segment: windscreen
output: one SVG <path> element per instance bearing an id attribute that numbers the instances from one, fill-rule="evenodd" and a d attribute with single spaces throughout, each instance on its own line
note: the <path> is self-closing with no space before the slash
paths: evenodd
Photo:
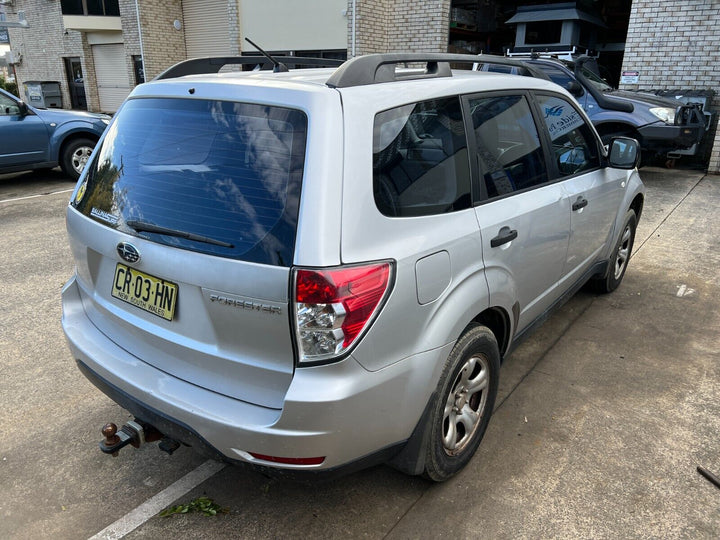
<path id="1" fill-rule="evenodd" d="M 307 116 L 301 111 L 279 107 L 234 102 L 187 99 L 153 99 L 132 99 L 124 105 L 111 126 L 73 202 L 79 211 L 106 226 L 176 247 L 224 257 L 280 266 L 292 265 L 307 132 Z"/>

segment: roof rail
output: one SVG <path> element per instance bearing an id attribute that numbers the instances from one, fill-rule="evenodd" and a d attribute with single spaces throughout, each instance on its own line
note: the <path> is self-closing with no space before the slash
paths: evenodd
<path id="1" fill-rule="evenodd" d="M 263 56 L 233 56 L 229 57 L 216 57 L 196 58 L 183 61 L 172 66 L 152 80 L 159 80 L 175 78 L 189 75 L 217 73 L 226 65 L 272 65 L 272 61 Z M 337 67 L 343 64 L 343 60 L 286 56 L 272 57 L 288 66 L 303 65 L 317 67 Z"/>
<path id="2" fill-rule="evenodd" d="M 517 67 L 525 70 L 535 77 L 549 80 L 548 76 L 541 71 L 520 61 L 498 56 L 486 55 L 473 55 L 442 53 L 390 53 L 386 54 L 374 54 L 357 57 L 347 61 L 333 73 L 326 83 L 331 88 L 343 88 L 395 81 L 431 78 L 452 77 L 450 63 L 457 63 L 474 64 L 487 59 L 489 63 L 497 63 Z M 422 63 L 426 64 L 423 71 L 406 73 L 396 71 L 397 64 Z"/>

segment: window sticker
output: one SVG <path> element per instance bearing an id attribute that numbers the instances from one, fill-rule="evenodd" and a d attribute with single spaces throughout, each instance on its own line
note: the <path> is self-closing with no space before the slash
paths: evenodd
<path id="1" fill-rule="evenodd" d="M 87 184 L 87 180 L 82 183 L 82 184 L 79 188 L 76 195 L 75 200 L 75 204 L 80 203 L 84 196 L 86 192 Z"/>
<path id="2" fill-rule="evenodd" d="M 543 110 L 545 121 L 552 139 L 554 140 L 569 132 L 583 124 L 583 120 L 575 109 L 559 100 L 551 99 L 547 100 L 546 105 Z M 552 101 L 557 103 L 554 107 Z"/>
<path id="3" fill-rule="evenodd" d="M 113 225 L 116 225 L 119 219 L 118 217 L 102 210 L 96 209 L 98 208 L 93 207 L 91 211 L 91 216 L 95 217 Z"/>

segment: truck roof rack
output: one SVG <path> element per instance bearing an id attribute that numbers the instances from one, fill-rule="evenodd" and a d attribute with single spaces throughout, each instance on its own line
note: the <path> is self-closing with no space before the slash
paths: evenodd
<path id="1" fill-rule="evenodd" d="M 513 66 L 524 70 L 534 77 L 549 80 L 548 76 L 543 72 L 521 61 L 499 56 L 487 55 L 478 56 L 474 55 L 443 53 L 389 53 L 387 54 L 373 54 L 354 58 L 346 62 L 336 70 L 326 83 L 330 88 L 344 88 L 396 81 L 448 77 L 452 76 L 450 63 L 459 64 L 474 64 L 482 61 Z M 423 71 L 405 72 L 396 71 L 397 64 L 425 64 Z"/>
<path id="2" fill-rule="evenodd" d="M 225 65 L 260 65 L 264 66 L 273 65 L 272 61 L 264 56 L 241 56 L 196 58 L 183 61 L 172 66 L 157 76 L 153 80 L 159 80 L 175 78 L 190 75 L 218 73 Z M 316 67 L 337 67 L 343 64 L 344 60 L 287 56 L 278 56 L 273 58 L 288 66 L 302 65 Z"/>

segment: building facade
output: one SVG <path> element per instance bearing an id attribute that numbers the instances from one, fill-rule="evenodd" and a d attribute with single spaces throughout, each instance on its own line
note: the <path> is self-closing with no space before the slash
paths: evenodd
<path id="1" fill-rule="evenodd" d="M 10 46 L 19 88 L 23 98 L 28 98 L 24 83 L 38 81 L 60 82 L 64 107 L 113 113 L 137 84 L 151 79 L 175 63 L 192 57 L 237 55 L 253 48 L 242 42 L 246 34 L 269 51 L 288 53 L 302 52 L 317 56 L 346 56 L 347 0 L 316 0 L 310 6 L 291 0 L 273 0 L 266 2 L 251 0 L 8 0 L 2 6 L 9 19 L 23 11 L 30 25 L 26 28 L 9 28 Z M 285 29 L 286 20 L 298 21 L 297 25 Z"/>
<path id="2" fill-rule="evenodd" d="M 716 0 L 633 0 L 622 67 L 623 71 L 638 73 L 637 83 L 621 84 L 621 88 L 633 90 L 658 90 L 699 91 L 712 90 L 715 95 L 713 101 L 708 104 L 710 110 L 716 111 L 704 145 L 700 148 L 708 154 L 708 172 L 720 173 L 720 132 L 717 128 L 717 118 L 720 111 L 720 3 Z"/>
<path id="3" fill-rule="evenodd" d="M 720 3 L 716 0 L 583 0 L 568 2 L 538 0 L 316 0 L 305 2 L 288 0 L 5 0 L 4 7 L 9 19 L 23 9 L 30 27 L 8 29 L 20 91 L 26 81 L 60 81 L 64 107 L 113 112 L 136 84 L 152 78 L 176 62 L 192 57 L 249 54 L 255 49 L 243 42 L 247 36 L 272 53 L 339 58 L 390 51 L 479 52 L 503 53 L 514 45 L 517 27 L 508 23 L 521 6 L 565 5 L 592 13 L 605 23 L 593 45 L 616 72 L 627 71 L 640 73 L 634 83 L 620 83 L 621 88 L 660 91 L 669 89 L 715 91 L 716 97 L 707 108 L 720 110 L 720 67 L 716 61 L 720 53 Z M 717 114 L 702 149 L 710 172 L 720 172 L 720 133 L 715 129 Z M 529 24 L 522 29 L 527 42 L 537 38 Z M 552 29 L 552 24 L 540 24 L 541 29 Z M 577 32 L 584 32 L 580 20 Z"/>

